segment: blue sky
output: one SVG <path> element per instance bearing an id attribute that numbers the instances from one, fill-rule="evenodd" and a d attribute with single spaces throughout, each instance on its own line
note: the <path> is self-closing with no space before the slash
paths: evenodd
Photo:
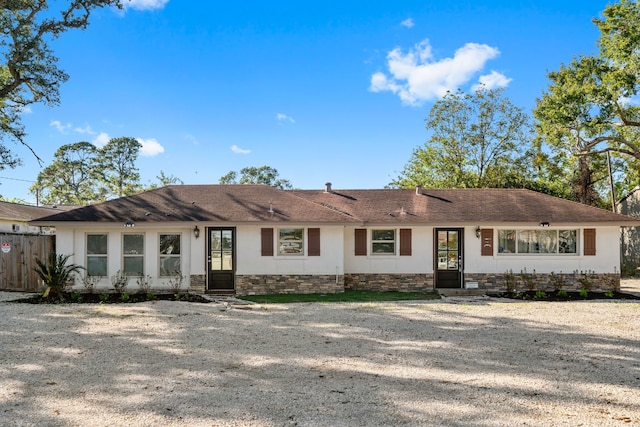
<path id="1" fill-rule="evenodd" d="M 514 103 L 530 112 L 548 82 L 545 74 L 580 54 L 595 52 L 598 33 L 591 21 L 608 5 L 605 1 L 398 1 L 394 2 L 334 1 L 242 1 L 132 0 L 124 11 L 97 10 L 87 31 L 68 32 L 51 44 L 70 80 L 61 87 L 61 105 L 51 108 L 35 104 L 24 115 L 28 141 L 47 166 L 59 146 L 87 140 L 99 146 L 111 137 L 138 137 L 144 146 L 137 163 L 144 184 L 155 182 L 161 170 L 190 184 L 216 183 L 227 172 L 249 166 L 270 165 L 299 189 L 321 188 L 330 181 L 335 189 L 382 188 L 398 175 L 414 150 L 429 138 L 423 124 L 434 101 L 448 89 L 470 91 L 481 82 L 489 86 L 503 86 Z M 23 160 L 23 166 L 0 172 L 0 193 L 7 199 L 16 198 L 36 202 L 28 190 L 41 168 L 25 147 L 8 144 Z"/>

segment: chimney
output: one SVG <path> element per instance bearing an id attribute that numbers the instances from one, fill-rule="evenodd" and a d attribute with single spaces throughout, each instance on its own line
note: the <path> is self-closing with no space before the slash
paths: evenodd
<path id="1" fill-rule="evenodd" d="M 331 193 L 332 191 L 332 187 L 331 189 L 332 184 L 329 182 L 328 181 L 325 185 L 325 192 L 327 193 Z"/>
<path id="2" fill-rule="evenodd" d="M 417 186 L 416 184 L 416 195 L 422 195 L 422 187 L 419 183 Z"/>

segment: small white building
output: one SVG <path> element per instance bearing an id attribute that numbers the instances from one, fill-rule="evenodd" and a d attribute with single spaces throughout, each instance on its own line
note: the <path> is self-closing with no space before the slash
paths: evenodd
<path id="1" fill-rule="evenodd" d="M 99 287 L 110 288 L 112 277 L 118 274 L 129 276 L 131 290 L 141 275 L 151 282 L 153 288 L 167 288 L 176 277 L 184 277 L 185 287 L 197 292 L 228 292 L 238 294 L 341 292 L 351 289 L 418 291 L 472 288 L 501 291 L 505 286 L 505 273 L 534 273 L 538 288 L 552 288 L 551 278 L 560 274 L 567 280 L 566 288 L 575 288 L 579 277 L 588 273 L 594 282 L 594 289 L 619 286 L 620 246 L 620 226 L 640 225 L 634 218 L 523 189 L 423 189 L 335 190 L 328 184 L 322 190 L 280 190 L 264 185 L 183 185 L 169 186 L 41 218 L 30 225 L 56 227 L 58 254 L 73 254 L 72 262 L 86 267 L 88 274 L 100 278 Z"/>

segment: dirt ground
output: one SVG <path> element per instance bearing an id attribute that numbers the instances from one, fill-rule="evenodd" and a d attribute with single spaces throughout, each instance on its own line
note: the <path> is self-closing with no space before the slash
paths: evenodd
<path id="1" fill-rule="evenodd" d="M 205 304 L 163 301 L 124 305 L 37 305 L 0 302 L 0 425 L 17 426 L 406 426 L 578 426 L 640 425 L 640 305 L 637 301 L 607 300 L 564 303 L 515 301 L 481 297 L 387 303 L 288 304 L 239 306 L 226 303 Z M 634 291 L 636 284 L 623 284 Z"/>

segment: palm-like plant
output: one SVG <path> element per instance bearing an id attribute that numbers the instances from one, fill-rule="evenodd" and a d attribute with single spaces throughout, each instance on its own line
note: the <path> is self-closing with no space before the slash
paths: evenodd
<path id="1" fill-rule="evenodd" d="M 67 264 L 71 255 L 58 254 L 51 252 L 46 263 L 36 257 L 35 261 L 37 265 L 34 269 L 47 287 L 43 296 L 48 297 L 60 294 L 65 288 L 69 282 L 73 273 L 77 272 L 85 268 L 75 264 Z"/>

